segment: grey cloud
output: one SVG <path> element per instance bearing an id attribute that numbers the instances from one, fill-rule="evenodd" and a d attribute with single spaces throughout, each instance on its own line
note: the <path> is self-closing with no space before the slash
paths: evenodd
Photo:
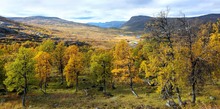
<path id="1" fill-rule="evenodd" d="M 95 17 L 74 17 L 70 19 L 77 19 L 84 20 L 93 19 Z"/>
<path id="2" fill-rule="evenodd" d="M 181 10 L 187 16 L 192 16 L 210 13 L 220 13 L 220 0 L 1 0 L 0 9 L 0 14 L 3 16 L 30 16 L 41 15 L 58 17 L 66 19 L 75 20 L 81 22 L 101 21 L 102 22 L 114 20 L 128 20 L 131 16 L 138 15 L 142 14 L 143 15 L 153 16 L 160 11 L 168 6 L 171 10 L 170 11 L 171 16 L 178 16 Z"/>

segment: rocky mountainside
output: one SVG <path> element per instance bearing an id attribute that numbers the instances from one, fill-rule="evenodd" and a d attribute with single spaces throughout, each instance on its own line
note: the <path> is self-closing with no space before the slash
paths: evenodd
<path id="1" fill-rule="evenodd" d="M 147 16 L 134 16 L 130 18 L 130 20 L 123 24 L 121 28 L 122 29 L 133 31 L 141 31 L 145 28 L 145 24 L 149 21 L 150 21 L 151 17 Z"/>
<path id="2" fill-rule="evenodd" d="M 144 31 L 145 25 L 149 22 L 150 22 L 153 17 L 145 16 L 134 16 L 130 18 L 130 20 L 125 23 L 121 28 L 122 29 L 133 31 Z M 187 19 L 192 21 L 193 20 L 199 20 L 201 23 L 212 22 L 218 21 L 216 20 L 220 18 L 220 14 L 209 14 L 207 15 L 200 16 L 194 17 L 187 17 Z M 174 20 L 178 18 L 177 17 L 175 18 L 171 17 L 173 18 L 169 18 L 170 20 Z"/>
<path id="3" fill-rule="evenodd" d="M 16 41 L 14 40 L 20 41 L 33 40 L 37 41 L 38 39 L 38 41 L 43 38 L 48 38 L 50 35 L 51 31 L 49 30 L 44 29 L 39 27 L 36 27 L 21 23 L 8 19 L 4 17 L 0 16 L 0 38 L 1 42 L 9 41 L 11 40 Z"/>

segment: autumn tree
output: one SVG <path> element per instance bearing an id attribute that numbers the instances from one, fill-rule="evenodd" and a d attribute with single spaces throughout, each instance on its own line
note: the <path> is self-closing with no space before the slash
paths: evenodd
<path id="1" fill-rule="evenodd" d="M 167 11 L 162 11 L 158 14 L 160 15 L 151 20 L 153 21 L 147 25 L 147 30 L 148 28 L 151 32 L 151 36 L 156 40 L 159 47 L 158 51 L 159 55 L 160 56 L 154 59 L 160 59 L 158 60 L 152 60 L 153 63 L 148 63 L 153 65 L 157 64 L 161 64 L 160 65 L 155 67 L 159 67 L 160 71 L 159 69 L 157 76 L 158 80 L 158 91 L 159 89 L 161 93 L 163 98 L 167 99 L 168 98 L 172 100 L 173 100 L 172 97 L 174 91 L 174 87 L 178 89 L 178 85 L 174 84 L 176 83 L 176 74 L 174 65 L 175 55 L 175 48 L 174 44 L 176 40 L 176 33 L 177 29 L 176 25 L 176 21 L 177 20 L 173 19 L 172 20 L 168 18 L 169 13 L 169 9 L 165 10 Z"/>
<path id="2" fill-rule="evenodd" d="M 41 44 L 38 49 L 40 50 L 38 51 L 42 51 L 50 53 L 53 51 L 54 51 L 55 47 L 54 41 L 50 40 L 52 39 L 46 39 L 48 40 L 44 40 Z"/>
<path id="3" fill-rule="evenodd" d="M 20 45 L 26 48 L 31 48 L 31 47 L 35 48 L 39 45 L 38 44 L 37 42 L 27 41 L 23 43 Z"/>
<path id="4" fill-rule="evenodd" d="M 68 65 L 67 64 L 71 56 L 78 53 L 79 52 L 79 48 L 75 45 L 71 45 L 73 46 L 70 46 L 65 49 L 64 56 L 64 63 L 65 61 L 64 65 Z"/>
<path id="5" fill-rule="evenodd" d="M 4 52 L 0 49 L 0 78 L 1 76 L 0 81 L 0 86 L 3 85 L 3 81 L 5 80 L 5 67 L 4 69 L 5 62 L 3 56 L 2 56 Z"/>
<path id="6" fill-rule="evenodd" d="M 182 44 L 185 49 L 185 53 L 184 53 L 186 57 L 185 61 L 188 61 L 189 68 L 188 73 L 189 82 L 191 86 L 192 92 L 192 103 L 196 103 L 196 88 L 197 86 L 205 84 L 207 78 L 210 77 L 211 73 L 218 71 L 216 68 L 220 67 L 219 66 L 218 62 L 214 63 L 216 59 L 218 59 L 220 47 L 219 49 L 220 42 L 219 44 L 219 22 L 213 24 L 209 23 L 201 25 L 199 29 L 196 25 L 192 25 L 192 22 L 187 21 L 184 17 L 180 19 L 181 23 L 182 36 L 185 37 L 185 44 Z M 199 30 L 195 31 L 195 28 Z"/>
<path id="7" fill-rule="evenodd" d="M 160 55 L 161 55 L 161 51 L 160 46 L 158 43 L 157 39 L 153 38 L 154 37 L 149 37 L 148 39 L 143 41 L 142 43 L 144 43 L 141 48 L 142 49 L 138 50 L 138 56 L 141 60 L 139 67 L 139 72 L 142 73 L 142 71 L 145 75 L 145 77 L 147 80 L 148 85 L 153 86 L 155 85 L 160 81 L 156 78 L 160 75 L 161 69 L 161 68 L 164 64 L 164 61 Z M 157 91 L 160 92 L 161 90 L 159 87 Z"/>
<path id="8" fill-rule="evenodd" d="M 12 43 L 11 45 L 4 45 L 4 49 L 3 47 L 5 53 L 11 54 L 16 53 L 17 53 L 20 47 L 20 44 L 16 43 Z"/>
<path id="9" fill-rule="evenodd" d="M 27 90 L 28 88 L 28 80 L 33 77 L 34 67 L 33 53 L 33 49 L 21 47 L 14 62 L 8 63 L 6 66 L 6 77 L 7 77 L 4 83 L 7 87 L 8 90 L 11 91 L 15 90 L 19 93 L 23 93 L 22 101 L 22 105 L 25 106 Z"/>
<path id="10" fill-rule="evenodd" d="M 98 82 L 103 84 L 103 91 L 105 94 L 106 90 L 106 84 L 111 78 L 112 60 L 112 54 L 111 56 L 110 52 L 101 50 L 102 51 L 97 52 L 96 50 L 97 53 L 93 54 L 91 58 L 91 62 L 90 71 L 92 72 L 94 79 Z"/>
<path id="11" fill-rule="evenodd" d="M 46 93 L 47 83 L 47 81 L 51 72 L 52 66 L 50 61 L 51 57 L 49 53 L 41 51 L 34 57 L 34 58 L 36 62 L 35 67 L 36 77 L 40 79 L 40 81 L 39 85 L 42 91 L 42 92 Z M 43 91 L 43 87 L 44 85 L 44 89 Z"/>
<path id="12" fill-rule="evenodd" d="M 113 76 L 119 79 L 119 80 L 126 81 L 128 78 L 130 82 L 130 88 L 133 94 L 137 97 L 138 97 L 137 93 L 134 91 L 133 87 L 134 79 L 138 80 L 138 72 L 134 65 L 135 59 L 134 55 L 133 57 L 132 49 L 129 45 L 124 39 L 117 44 L 116 45 L 113 51 L 113 55 L 114 63 L 113 61 L 114 67 L 112 71 L 113 75 Z"/>
<path id="13" fill-rule="evenodd" d="M 83 66 L 82 58 L 83 60 L 83 55 L 82 53 L 77 50 L 79 50 L 77 46 L 71 46 L 66 49 L 67 50 L 71 50 L 69 51 L 64 52 L 66 53 L 65 56 L 66 54 L 66 59 L 69 58 L 68 62 L 64 69 L 64 74 L 66 77 L 66 81 L 68 86 L 72 85 L 74 82 L 75 79 L 76 89 L 76 93 L 78 90 L 78 86 L 79 80 L 78 78 L 80 73 L 81 73 Z M 69 49 L 72 48 L 74 49 Z"/>
<path id="14" fill-rule="evenodd" d="M 3 82 L 5 78 L 5 73 L 4 64 L 3 60 L 0 60 L 0 78 L 1 76 L 0 81 L 0 86 L 3 85 Z"/>
<path id="15" fill-rule="evenodd" d="M 56 47 L 53 54 L 54 58 L 54 63 L 55 65 L 58 69 L 58 71 L 61 77 L 61 84 L 63 84 L 64 80 L 63 72 L 64 68 L 65 65 L 63 64 L 65 63 L 64 60 L 65 62 L 64 55 L 65 51 L 66 47 L 65 48 L 64 42 L 59 42 L 56 46 Z"/>
<path id="16" fill-rule="evenodd" d="M 220 58 L 220 19 L 218 19 L 218 21 L 216 23 L 212 24 L 212 32 L 210 34 L 210 39 L 209 43 L 208 48 L 211 48 L 207 54 L 206 53 L 207 57 L 208 58 L 206 58 L 208 62 L 212 65 L 212 69 L 213 69 L 209 76 L 209 80 L 210 80 L 212 84 L 216 84 L 216 82 L 220 76 L 220 60 L 219 62 Z"/>

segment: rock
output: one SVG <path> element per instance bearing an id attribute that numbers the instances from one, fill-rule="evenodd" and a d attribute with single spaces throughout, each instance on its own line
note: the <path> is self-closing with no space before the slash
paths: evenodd
<path id="1" fill-rule="evenodd" d="M 59 106 L 59 104 L 58 103 L 54 103 L 53 106 L 53 108 L 55 108 Z"/>
<path id="2" fill-rule="evenodd" d="M 209 96 L 209 99 L 211 100 L 215 100 L 217 99 L 213 96 Z"/>
<path id="3" fill-rule="evenodd" d="M 171 107 L 169 108 L 179 109 L 179 107 L 174 101 L 168 100 L 166 104 L 166 106 Z"/>

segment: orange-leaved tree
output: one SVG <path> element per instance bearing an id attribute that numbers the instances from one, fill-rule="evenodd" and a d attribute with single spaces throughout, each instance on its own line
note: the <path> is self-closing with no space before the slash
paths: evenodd
<path id="1" fill-rule="evenodd" d="M 78 85 L 79 81 L 78 78 L 80 73 L 81 73 L 83 66 L 83 54 L 80 52 L 79 51 L 78 47 L 74 45 L 75 46 L 71 46 L 66 49 L 65 56 L 67 60 L 68 57 L 68 62 L 64 69 L 64 74 L 66 77 L 66 81 L 68 86 L 71 86 L 74 82 L 75 79 L 76 89 L 76 93 L 78 90 Z"/>
<path id="2" fill-rule="evenodd" d="M 52 66 L 50 61 L 51 57 L 49 53 L 41 51 L 34 57 L 36 58 L 34 58 L 36 62 L 35 67 L 36 77 L 40 79 L 40 81 L 39 85 L 42 91 L 42 92 L 46 93 L 47 83 L 48 78 L 51 72 Z M 44 86 L 44 91 L 43 88 L 43 84 Z"/>
<path id="3" fill-rule="evenodd" d="M 54 62 L 54 63 L 56 67 L 57 68 L 59 73 L 61 77 L 61 84 L 63 84 L 64 80 L 63 72 L 65 64 L 64 66 L 65 61 L 64 56 L 64 55 L 66 47 L 65 48 L 64 42 L 59 42 L 56 46 L 55 50 L 54 50 L 53 54 L 54 60 L 53 58 Z"/>
<path id="4" fill-rule="evenodd" d="M 113 51 L 113 58 L 114 60 L 113 64 L 114 67 L 112 71 L 114 77 L 121 81 L 127 81 L 129 79 L 130 88 L 133 94 L 137 97 L 138 97 L 137 93 L 134 91 L 133 87 L 134 79 L 137 80 L 138 78 L 138 72 L 134 65 L 135 60 L 136 60 L 133 54 L 132 49 L 128 43 L 127 41 L 123 40 L 116 44 L 116 45 Z"/>

